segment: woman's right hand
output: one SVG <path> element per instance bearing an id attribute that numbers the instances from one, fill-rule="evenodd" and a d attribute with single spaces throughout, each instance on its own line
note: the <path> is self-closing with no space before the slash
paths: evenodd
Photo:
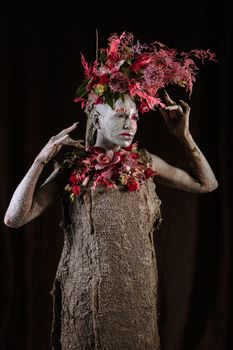
<path id="1" fill-rule="evenodd" d="M 55 178 L 58 176 L 59 168 L 55 169 L 51 175 L 46 180 L 35 192 L 36 185 L 43 169 L 43 165 L 45 164 L 54 157 L 63 145 L 68 145 L 80 147 L 80 140 L 76 141 L 71 138 L 69 134 L 71 132 L 77 127 L 77 123 L 74 123 L 73 125 L 63 130 L 59 133 L 51 138 L 38 155 L 30 168 L 15 190 L 5 215 L 4 221 L 7 226 L 16 228 L 21 226 L 32 220 L 46 210 L 48 206 L 52 204 L 60 195 L 60 191 Z"/>
<path id="2" fill-rule="evenodd" d="M 64 129 L 56 135 L 51 137 L 47 144 L 44 147 L 38 155 L 35 160 L 41 162 L 45 164 L 49 162 L 59 151 L 63 145 L 74 146 L 80 146 L 80 141 L 73 140 L 70 136 L 69 133 L 73 131 L 77 126 L 78 122 L 76 122 L 71 126 L 65 129 Z"/>

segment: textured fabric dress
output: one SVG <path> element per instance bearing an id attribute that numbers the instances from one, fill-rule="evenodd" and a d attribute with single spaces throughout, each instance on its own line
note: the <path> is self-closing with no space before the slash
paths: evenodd
<path id="1" fill-rule="evenodd" d="M 161 202 L 156 193 L 154 181 L 149 177 L 138 191 L 133 192 L 112 188 L 89 190 L 80 198 L 72 203 L 63 199 L 63 213 L 62 226 L 64 230 L 64 244 L 56 275 L 51 293 L 53 297 L 53 323 L 51 336 L 52 348 L 66 350 L 90 350 L 94 349 L 103 350 L 156 350 L 160 349 L 157 319 L 157 286 L 158 278 L 153 233 L 161 221 L 160 208 Z"/>

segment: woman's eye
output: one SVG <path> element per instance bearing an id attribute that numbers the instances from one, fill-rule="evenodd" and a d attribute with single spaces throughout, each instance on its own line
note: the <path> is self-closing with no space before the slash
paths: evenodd
<path id="1" fill-rule="evenodd" d="M 139 119 L 139 117 L 135 115 L 135 116 L 132 117 L 133 120 L 138 121 Z"/>
<path id="2" fill-rule="evenodd" d="M 118 114 L 117 117 L 122 118 L 126 117 L 125 116 L 124 114 Z"/>

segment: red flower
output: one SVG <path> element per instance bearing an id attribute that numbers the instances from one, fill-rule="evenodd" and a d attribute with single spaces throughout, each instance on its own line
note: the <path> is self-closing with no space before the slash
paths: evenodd
<path id="1" fill-rule="evenodd" d="M 127 186 L 130 192 L 136 191 L 136 190 L 140 188 L 140 186 L 138 182 L 132 179 L 131 179 L 129 183 L 128 182 Z"/>
<path id="2" fill-rule="evenodd" d="M 73 185 L 75 186 L 72 186 L 72 190 L 75 195 L 78 196 L 79 196 L 79 195 L 81 191 L 81 190 L 80 186 L 76 185 Z"/>
<path id="3" fill-rule="evenodd" d="M 102 104 L 103 102 L 103 97 L 102 96 L 98 96 L 94 102 L 95 106 L 97 104 Z"/>
<path id="4" fill-rule="evenodd" d="M 139 154 L 137 153 L 132 153 L 131 156 L 132 159 L 139 159 Z"/>
<path id="5" fill-rule="evenodd" d="M 69 180 L 69 181 L 71 184 L 75 184 L 80 181 L 81 181 L 81 176 L 80 175 L 75 173 L 76 172 L 73 172 L 70 177 Z"/>
<path id="6" fill-rule="evenodd" d="M 138 57 L 136 62 L 134 63 L 132 67 L 132 71 L 137 72 L 141 70 L 143 68 L 150 63 L 151 63 L 153 57 L 151 53 L 143 53 L 136 56 Z"/>
<path id="7" fill-rule="evenodd" d="M 108 59 L 109 60 L 113 62 L 117 62 L 119 59 L 119 57 L 117 53 L 111 52 L 110 52 L 107 57 Z"/>
<path id="8" fill-rule="evenodd" d="M 74 102 L 81 102 L 81 108 L 84 108 L 86 103 L 86 100 L 84 98 L 80 97 L 76 97 L 75 99 L 74 97 Z"/>
<path id="9" fill-rule="evenodd" d="M 149 112 L 150 109 L 147 103 L 148 102 L 143 101 L 140 105 L 139 108 L 139 112 L 143 114 Z"/>
<path id="10" fill-rule="evenodd" d="M 99 80 L 99 84 L 108 84 L 109 80 L 109 78 L 107 74 L 102 74 L 104 75 L 101 75 Z"/>
<path id="11" fill-rule="evenodd" d="M 146 178 L 149 178 L 154 176 L 154 172 L 151 168 L 147 168 L 149 169 L 146 169 L 144 173 Z"/>

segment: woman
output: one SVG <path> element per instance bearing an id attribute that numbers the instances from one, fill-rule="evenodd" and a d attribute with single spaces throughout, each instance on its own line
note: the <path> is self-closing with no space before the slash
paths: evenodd
<path id="1" fill-rule="evenodd" d="M 183 100 L 176 104 L 165 91 L 162 102 L 153 95 L 141 95 L 137 84 L 137 95 L 132 88 L 132 81 L 122 90 L 123 75 L 126 70 L 120 71 L 125 62 L 116 58 L 112 40 L 107 59 L 98 71 L 93 71 L 85 83 L 85 94 L 79 88 L 77 94 L 79 100 L 87 96 L 85 107 L 88 116 L 85 148 L 68 134 L 76 128 L 77 122 L 50 139 L 35 160 L 33 164 L 15 191 L 5 216 L 5 224 L 11 227 L 22 226 L 42 213 L 54 202 L 62 197 L 63 211 L 64 244 L 52 292 L 54 299 L 54 315 L 52 337 L 52 349 L 160 349 L 157 320 L 157 273 L 153 234 L 154 229 L 161 222 L 160 209 L 160 201 L 155 191 L 155 182 L 159 182 L 186 191 L 201 193 L 213 191 L 217 186 L 217 181 L 206 159 L 194 141 L 189 131 L 189 120 L 190 108 Z M 157 103 L 169 128 L 183 145 L 189 157 L 192 171 L 190 173 L 168 164 L 158 157 L 132 143 L 137 127 L 139 112 L 145 107 L 151 106 L 153 96 L 153 106 Z M 63 145 L 74 146 L 75 150 L 54 171 L 41 187 L 36 189 L 37 182 L 45 164 L 54 157 Z M 116 37 L 118 48 L 126 37 Z M 91 68 L 83 61 L 86 70 Z M 106 70 L 110 78 L 104 77 Z M 132 76 L 135 83 L 135 69 Z M 116 85 L 121 88 L 116 92 Z M 93 81 L 94 73 L 97 81 Z M 141 62 L 139 57 L 137 64 Z"/>

